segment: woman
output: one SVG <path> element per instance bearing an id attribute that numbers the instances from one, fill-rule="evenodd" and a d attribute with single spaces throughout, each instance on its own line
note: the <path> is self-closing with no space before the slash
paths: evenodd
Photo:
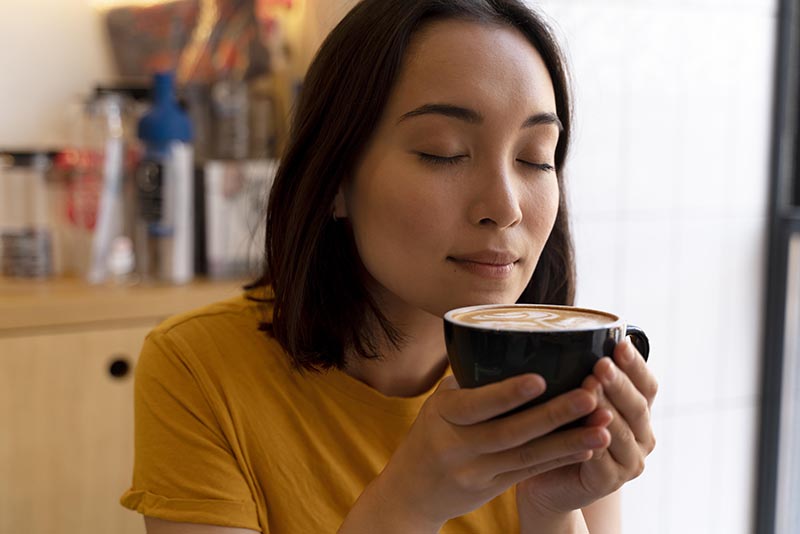
<path id="1" fill-rule="evenodd" d="M 649 414 L 657 384 L 629 341 L 619 344 L 612 358 L 600 360 L 581 388 L 509 417 L 495 417 L 541 394 L 546 386 L 540 376 L 526 375 L 474 390 L 460 390 L 448 372 L 440 317 L 451 308 L 482 303 L 539 302 L 571 304 L 575 288 L 562 173 L 569 140 L 570 111 L 566 73 L 559 51 L 547 27 L 517 0 L 366 0 L 355 7 L 325 41 L 309 71 L 296 115 L 289 147 L 276 179 L 267 215 L 267 272 L 247 295 L 166 321 L 149 336 L 136 370 L 136 461 L 133 486 L 122 498 L 123 505 L 145 514 L 148 533 L 226 533 L 258 531 L 276 533 L 610 533 L 619 531 L 618 488 L 639 474 L 654 443 Z M 560 426 L 585 416 L 587 424 L 565 431 Z"/>

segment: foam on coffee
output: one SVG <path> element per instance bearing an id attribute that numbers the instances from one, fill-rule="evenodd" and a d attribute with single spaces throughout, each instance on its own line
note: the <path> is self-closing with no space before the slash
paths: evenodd
<path id="1" fill-rule="evenodd" d="M 471 309 L 448 315 L 453 322 L 495 330 L 536 331 L 569 330 L 576 330 L 596 328 L 611 324 L 617 321 L 616 317 L 598 312 L 572 308 L 511 306 L 503 307 Z"/>

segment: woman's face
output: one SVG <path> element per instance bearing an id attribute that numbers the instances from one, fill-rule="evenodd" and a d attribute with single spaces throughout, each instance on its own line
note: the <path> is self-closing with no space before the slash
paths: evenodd
<path id="1" fill-rule="evenodd" d="M 334 204 L 336 217 L 349 217 L 359 254 L 369 275 L 368 285 L 382 305 L 421 310 L 438 316 L 455 307 L 486 303 L 510 303 L 516 301 L 529 281 L 555 220 L 560 196 L 553 158 L 560 131 L 552 82 L 541 56 L 521 34 L 511 28 L 458 21 L 433 22 L 416 34 L 379 125 L 351 179 L 342 186 Z"/>

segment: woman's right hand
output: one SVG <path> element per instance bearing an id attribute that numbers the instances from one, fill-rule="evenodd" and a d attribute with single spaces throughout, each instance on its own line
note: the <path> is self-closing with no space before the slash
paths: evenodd
<path id="1" fill-rule="evenodd" d="M 592 413 L 598 405 L 597 393 L 583 389 L 577 389 L 537 406 L 503 418 L 494 418 L 541 395 L 546 387 L 541 376 L 528 374 L 515 377 L 494 384 L 472 389 L 460 389 L 452 376 L 447 377 L 425 403 L 405 439 L 398 447 L 383 471 L 366 489 L 342 525 L 341 534 L 373 531 L 380 526 L 382 532 L 436 532 L 449 519 L 460 516 L 480 507 L 518 482 L 556 468 L 590 459 L 593 451 L 608 446 L 611 437 L 604 426 L 583 427 L 553 432 L 561 426 Z"/>

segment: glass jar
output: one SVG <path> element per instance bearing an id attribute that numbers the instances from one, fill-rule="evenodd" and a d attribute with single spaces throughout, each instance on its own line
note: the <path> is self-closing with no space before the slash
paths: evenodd
<path id="1" fill-rule="evenodd" d="M 0 274 L 7 277 L 20 277 L 31 278 L 46 277 L 54 274 L 55 266 L 54 256 L 53 229 L 47 181 L 49 171 L 55 154 L 50 152 L 14 150 L 16 151 L 0 151 Z"/>
<path id="2" fill-rule="evenodd" d="M 135 138 L 135 125 L 141 110 L 137 102 L 137 86 L 98 86 L 92 96 L 75 102 L 72 111 L 72 138 L 68 148 L 61 153 L 55 164 L 63 184 L 63 199 L 59 211 L 60 218 L 59 235 L 63 237 L 63 248 L 64 271 L 94 284 L 114 282 L 123 263 L 113 256 L 121 248 L 114 243 L 132 239 L 134 218 L 133 201 L 133 172 L 140 156 L 140 148 Z"/>

